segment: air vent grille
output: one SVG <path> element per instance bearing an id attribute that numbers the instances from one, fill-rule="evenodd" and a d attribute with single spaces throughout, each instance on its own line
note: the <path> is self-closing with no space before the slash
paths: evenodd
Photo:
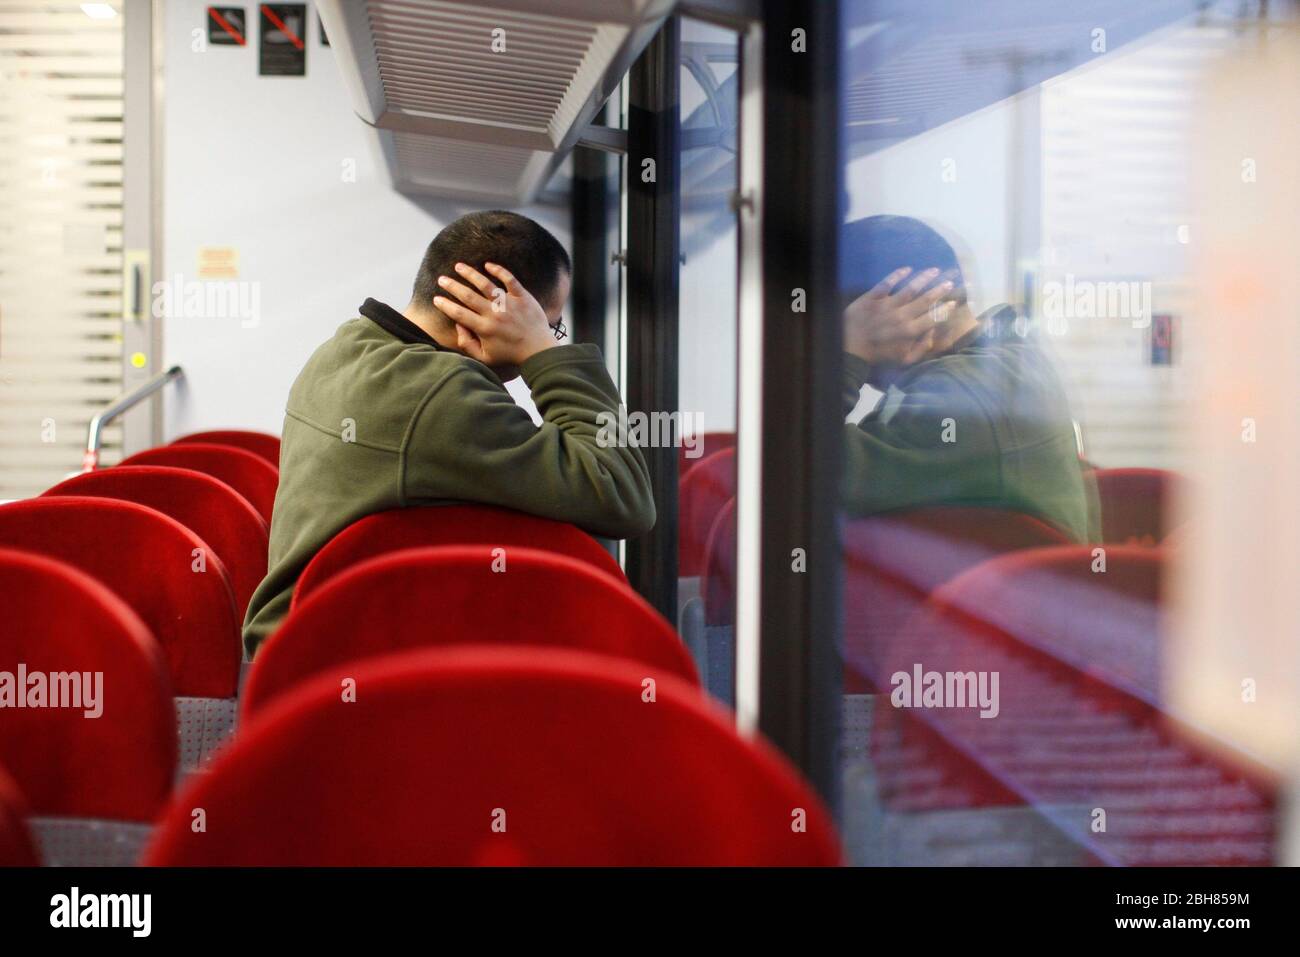
<path id="1" fill-rule="evenodd" d="M 673 6 L 673 0 L 489 0 L 454 2 L 447 0 L 319 0 L 320 13 L 353 96 L 356 112 L 378 132 L 396 189 L 526 204 L 539 191 Z"/>

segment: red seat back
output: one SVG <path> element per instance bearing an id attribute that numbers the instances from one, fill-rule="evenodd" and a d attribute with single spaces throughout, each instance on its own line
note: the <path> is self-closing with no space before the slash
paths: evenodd
<path id="1" fill-rule="evenodd" d="M 330 580 L 292 611 L 280 629 L 259 650 L 240 703 L 247 715 L 275 696 L 321 672 L 346 677 L 360 660 L 401 650 L 447 644 L 526 644 L 554 648 L 571 647 L 640 661 L 641 667 L 696 683 L 696 671 L 688 652 L 667 622 L 624 583 L 580 560 L 530 548 L 477 545 L 407 549 L 373 558 Z"/>
<path id="2" fill-rule="evenodd" d="M 706 458 L 724 449 L 735 447 L 736 439 L 734 432 L 709 432 L 703 434 L 699 439 L 699 443 L 693 451 L 683 443 L 679 448 L 679 478 L 683 477 L 696 465 Z M 689 456 L 692 451 L 696 452 L 693 458 Z"/>
<path id="3" fill-rule="evenodd" d="M 190 469 L 207 474 L 226 483 L 248 500 L 265 521 L 270 522 L 278 481 L 278 471 L 263 458 L 250 452 L 235 447 L 212 444 L 193 443 L 152 448 L 132 455 L 122 461 L 120 465 L 151 465 Z"/>
<path id="4" fill-rule="evenodd" d="M 12 779 L 0 768 L 0 867 L 34 867 L 40 864 L 35 844 L 27 828 L 25 820 L 27 812 L 26 804 Z"/>
<path id="5" fill-rule="evenodd" d="M 844 652 L 846 672 L 856 679 L 873 680 L 879 651 L 894 641 L 934 589 L 966 570 L 996 556 L 1028 548 L 1067 544 L 1064 534 L 1032 516 L 1000 509 L 948 506 L 933 506 L 848 521 L 842 527 L 844 559 Z"/>
<path id="6" fill-rule="evenodd" d="M 1166 535 L 1181 523 L 1175 512 L 1179 478 L 1176 474 L 1165 470 L 1145 468 L 1120 468 L 1116 469 L 1096 469 L 1094 473 L 1101 509 L 1103 541 L 1109 544 L 1133 544 L 1154 545 L 1160 543 Z"/>
<path id="7" fill-rule="evenodd" d="M 736 493 L 736 471 L 735 448 L 723 449 L 699 461 L 680 481 L 679 494 L 679 542 L 678 575 L 684 577 L 702 575 L 708 535 L 719 512 Z"/>
<path id="8" fill-rule="evenodd" d="M 245 430 L 214 430 L 194 433 L 173 440 L 171 445 L 196 443 L 229 446 L 243 449 L 261 457 L 278 469 L 281 444 L 280 437 L 267 433 Z"/>
<path id="9" fill-rule="evenodd" d="M 0 549 L 0 594 L 5 594 L 5 627 L 0 630 L 0 669 L 15 683 L 10 690 L 25 695 L 23 708 L 8 700 L 0 722 L 0 765 L 13 775 L 32 814 L 92 817 L 140 821 L 152 819 L 165 801 L 173 781 L 177 757 L 175 713 L 163 656 L 141 619 L 101 583 L 61 561 L 10 549 Z M 36 689 L 44 687 L 44 706 L 34 708 Z M 28 679 L 19 683 L 20 668 Z"/>
<path id="10" fill-rule="evenodd" d="M 355 668 L 356 700 L 344 703 L 333 676 L 305 685 L 244 729 L 231 748 L 172 806 L 144 859 L 150 865 L 833 865 L 840 856 L 828 814 L 773 748 L 737 736 L 727 716 L 694 687 L 663 674 L 648 691 L 643 665 L 560 649 L 454 648 L 393 655 Z M 208 831 L 195 834 L 190 823 L 194 806 L 207 809 Z"/>
<path id="11" fill-rule="evenodd" d="M 590 536 L 571 525 L 507 509 L 480 505 L 450 505 L 445 506 L 396 509 L 369 515 L 341 531 L 311 559 L 296 584 L 291 607 L 296 607 L 306 596 L 333 577 L 365 560 L 399 549 L 440 545 L 482 544 L 500 547 L 525 546 L 563 554 L 583 561 L 624 581 L 624 574 L 613 556 Z"/>
<path id="12" fill-rule="evenodd" d="M 927 604 L 927 614 L 963 620 L 1007 635 L 1024 645 L 1042 649 L 1056 658 L 1155 698 L 1159 693 L 1158 655 L 1159 623 L 1165 557 L 1160 550 L 1134 546 L 1107 546 L 1101 550 L 1089 545 L 1030 549 L 995 558 L 965 572 L 936 590 Z"/>
<path id="13" fill-rule="evenodd" d="M 173 519 L 153 509 L 130 502 L 98 498 L 59 496 L 20 501 L 0 506 L 0 545 L 34 552 L 64 561 L 99 580 L 136 612 L 161 645 L 176 694 L 205 697 L 231 697 L 235 694 L 242 655 L 234 599 L 226 572 L 219 559 L 202 539 Z M 198 555 L 202 557 L 206 571 L 195 570 Z"/>
<path id="14" fill-rule="evenodd" d="M 248 501 L 229 486 L 207 474 L 187 469 L 158 466 L 120 466 L 74 476 L 46 491 L 45 496 L 89 496 L 136 502 L 166 514 L 194 532 L 213 549 L 230 575 L 238 612 L 241 617 L 253 592 L 267 572 L 268 532 L 266 523 Z"/>
<path id="15" fill-rule="evenodd" d="M 897 702 L 991 776 L 1034 806 L 1125 809 L 1102 834 L 1083 827 L 1074 830 L 1091 856 L 1109 864 L 1229 865 L 1270 863 L 1276 848 L 1275 783 L 1224 740 L 1210 744 L 1160 705 L 1158 681 L 1160 568 L 1164 552 L 1149 547 L 1088 545 L 1033 549 L 993 559 L 941 586 L 894 644 L 879 651 L 883 671 L 894 671 L 897 689 L 912 699 Z M 904 775 L 919 778 L 930 770 L 904 759 Z"/>

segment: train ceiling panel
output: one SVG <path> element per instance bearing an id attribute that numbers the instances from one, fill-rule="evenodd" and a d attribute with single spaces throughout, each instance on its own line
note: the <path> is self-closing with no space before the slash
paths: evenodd
<path id="1" fill-rule="evenodd" d="M 1208 15 L 1226 0 L 1114 0 L 1004 0 L 996 5 L 951 0 L 917 3 L 913 0 L 873 0 L 846 5 L 845 105 L 848 147 L 854 155 L 870 152 L 964 116 L 1086 64 L 1173 23 L 1199 14 Z"/>
<path id="2" fill-rule="evenodd" d="M 395 187 L 401 191 L 508 204 L 528 203 L 544 185 L 672 7 L 674 0 L 363 0 L 319 0 L 320 15 L 340 63 L 358 116 L 375 130 Z"/>

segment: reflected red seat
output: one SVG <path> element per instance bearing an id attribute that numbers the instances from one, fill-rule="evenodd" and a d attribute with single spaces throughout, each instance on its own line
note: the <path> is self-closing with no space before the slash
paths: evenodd
<path id="1" fill-rule="evenodd" d="M 696 465 L 706 458 L 724 449 L 733 448 L 737 442 L 734 432 L 706 432 L 699 439 L 699 443 L 693 450 L 684 444 L 679 447 L 679 478 L 683 477 Z M 691 452 L 697 453 L 691 458 Z"/>
<path id="2" fill-rule="evenodd" d="M 766 743 L 745 741 L 697 688 L 665 674 L 657 680 L 653 703 L 646 700 L 643 665 L 567 650 L 462 647 L 398 654 L 356 667 L 356 701 L 343 702 L 333 676 L 310 682 L 244 728 L 232 747 L 173 804 L 144 859 L 147 865 L 832 865 L 839 862 L 838 844 L 828 814 L 787 763 Z M 195 834 L 190 824 L 194 806 L 207 809 L 207 831 Z"/>
<path id="3" fill-rule="evenodd" d="M 223 445 L 195 443 L 157 447 L 140 452 L 123 460 L 119 465 L 150 465 L 190 469 L 207 474 L 229 485 L 246 499 L 266 522 L 270 523 L 278 481 L 278 470 L 260 456 L 242 449 Z"/>
<path id="4" fill-rule="evenodd" d="M 166 514 L 194 532 L 212 548 L 230 575 L 238 612 L 241 617 L 253 592 L 267 573 L 268 532 L 266 523 L 248 501 L 228 485 L 206 474 L 188 469 L 140 465 L 109 468 L 74 476 L 46 491 L 45 496 L 89 496 L 136 502 Z"/>
<path id="5" fill-rule="evenodd" d="M 407 549 L 375 557 L 331 579 L 294 609 L 257 654 L 240 702 L 244 714 L 250 714 L 275 696 L 321 672 L 346 678 L 361 660 L 401 650 L 447 644 L 498 644 L 543 646 L 535 653 L 544 656 L 559 648 L 576 648 L 635 660 L 650 674 L 666 674 L 694 683 L 697 679 L 693 662 L 675 632 L 648 603 L 619 580 L 577 559 L 529 548 L 474 545 Z"/>
<path id="6" fill-rule="evenodd" d="M 25 822 L 27 806 L 16 785 L 0 767 L 0 867 L 34 867 L 40 864 L 35 844 Z"/>
<path id="7" fill-rule="evenodd" d="M 934 589 L 964 571 L 999 555 L 1030 548 L 1068 544 L 1066 535 L 1033 516 L 1000 509 L 951 506 L 933 506 L 846 521 L 842 527 L 844 562 L 844 658 L 848 674 L 872 682 L 880 649 L 896 640 L 908 620 L 918 611 Z"/>
<path id="8" fill-rule="evenodd" d="M 101 582 L 69 565 L 46 556 L 0 548 L 0 594 L 5 594 L 5 627 L 0 630 L 0 670 L 16 678 L 20 668 L 27 674 L 27 694 L 44 685 L 44 706 L 6 707 L 0 720 L 0 765 L 12 774 L 32 814 L 142 821 L 153 819 L 170 793 L 177 760 L 175 716 L 163 654 L 140 618 Z"/>
<path id="9" fill-rule="evenodd" d="M 1136 546 L 1105 546 L 1104 555 L 1094 554 L 1095 545 L 1029 549 L 991 559 L 963 573 L 936 590 L 927 603 L 927 614 L 1006 635 L 1025 645 L 1046 651 L 1054 658 L 1134 690 L 1155 701 L 1159 694 L 1159 632 L 1165 557 L 1160 550 Z"/>
<path id="10" fill-rule="evenodd" d="M 235 695 L 242 652 L 233 593 L 223 565 L 207 543 L 177 521 L 153 509 L 135 503 L 101 498 L 58 496 L 19 501 L 0 506 L 0 546 L 34 552 L 63 561 L 99 580 L 139 615 L 161 646 L 176 695 L 227 698 Z M 203 557 L 205 571 L 195 571 L 198 555 Z"/>
<path id="11" fill-rule="evenodd" d="M 369 515 L 341 531 L 312 558 L 297 581 L 291 603 L 291 609 L 332 577 L 368 559 L 400 549 L 440 545 L 483 544 L 499 547 L 525 546 L 568 555 L 625 581 L 625 577 L 615 558 L 593 538 L 572 525 L 508 509 L 469 504 L 396 509 Z"/>
<path id="12" fill-rule="evenodd" d="M 213 444 L 240 448 L 253 453 L 263 458 L 278 470 L 281 442 L 278 436 L 257 431 L 241 430 L 213 430 L 194 433 L 174 439 L 171 444 Z"/>
<path id="13" fill-rule="evenodd" d="M 1176 473 L 1160 469 L 1142 468 L 1095 469 L 1094 473 L 1101 509 L 1103 541 L 1108 544 L 1158 544 L 1183 521 L 1176 512 L 1180 478 Z"/>
<path id="14" fill-rule="evenodd" d="M 1222 865 L 1271 863 L 1276 847 L 1276 780 L 1225 740 L 1208 745 L 1160 701 L 1158 676 L 1163 551 L 1142 546 L 1088 546 L 1035 549 L 995 558 L 938 588 L 895 645 L 880 651 L 882 669 L 917 670 L 999 681 L 992 696 L 997 720 L 984 720 L 977 708 L 946 700 L 943 707 L 922 707 L 910 712 L 956 745 L 962 754 L 1035 806 L 1121 808 L 1104 834 L 1078 829 L 1092 855 L 1109 864 Z"/>
<path id="15" fill-rule="evenodd" d="M 679 488 L 679 542 L 678 575 L 682 577 L 702 575 L 708 535 L 720 511 L 736 493 L 736 464 L 734 448 L 725 448 L 697 462 L 681 480 Z"/>

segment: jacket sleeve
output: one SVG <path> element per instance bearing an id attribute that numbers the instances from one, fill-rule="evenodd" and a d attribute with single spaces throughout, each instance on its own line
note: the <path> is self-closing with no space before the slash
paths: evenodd
<path id="1" fill-rule="evenodd" d="M 593 534 L 620 539 L 643 534 L 655 524 L 655 508 L 647 466 L 638 448 L 617 444 L 617 430 L 606 426 L 617 419 L 621 401 L 596 346 L 565 344 L 532 356 L 520 369 L 544 422 L 539 427 L 487 370 L 470 361 L 460 362 L 431 389 L 415 416 L 403 447 L 402 492 L 406 501 L 455 500 L 493 504 L 572 523 Z"/>
<path id="2" fill-rule="evenodd" d="M 858 424 L 844 425 L 845 448 L 841 490 L 843 508 L 851 515 L 866 515 L 938 502 L 977 498 L 995 499 L 1002 493 L 996 441 L 986 417 L 955 379 L 942 373 L 911 383 L 906 394 L 886 395 L 879 407 Z"/>

